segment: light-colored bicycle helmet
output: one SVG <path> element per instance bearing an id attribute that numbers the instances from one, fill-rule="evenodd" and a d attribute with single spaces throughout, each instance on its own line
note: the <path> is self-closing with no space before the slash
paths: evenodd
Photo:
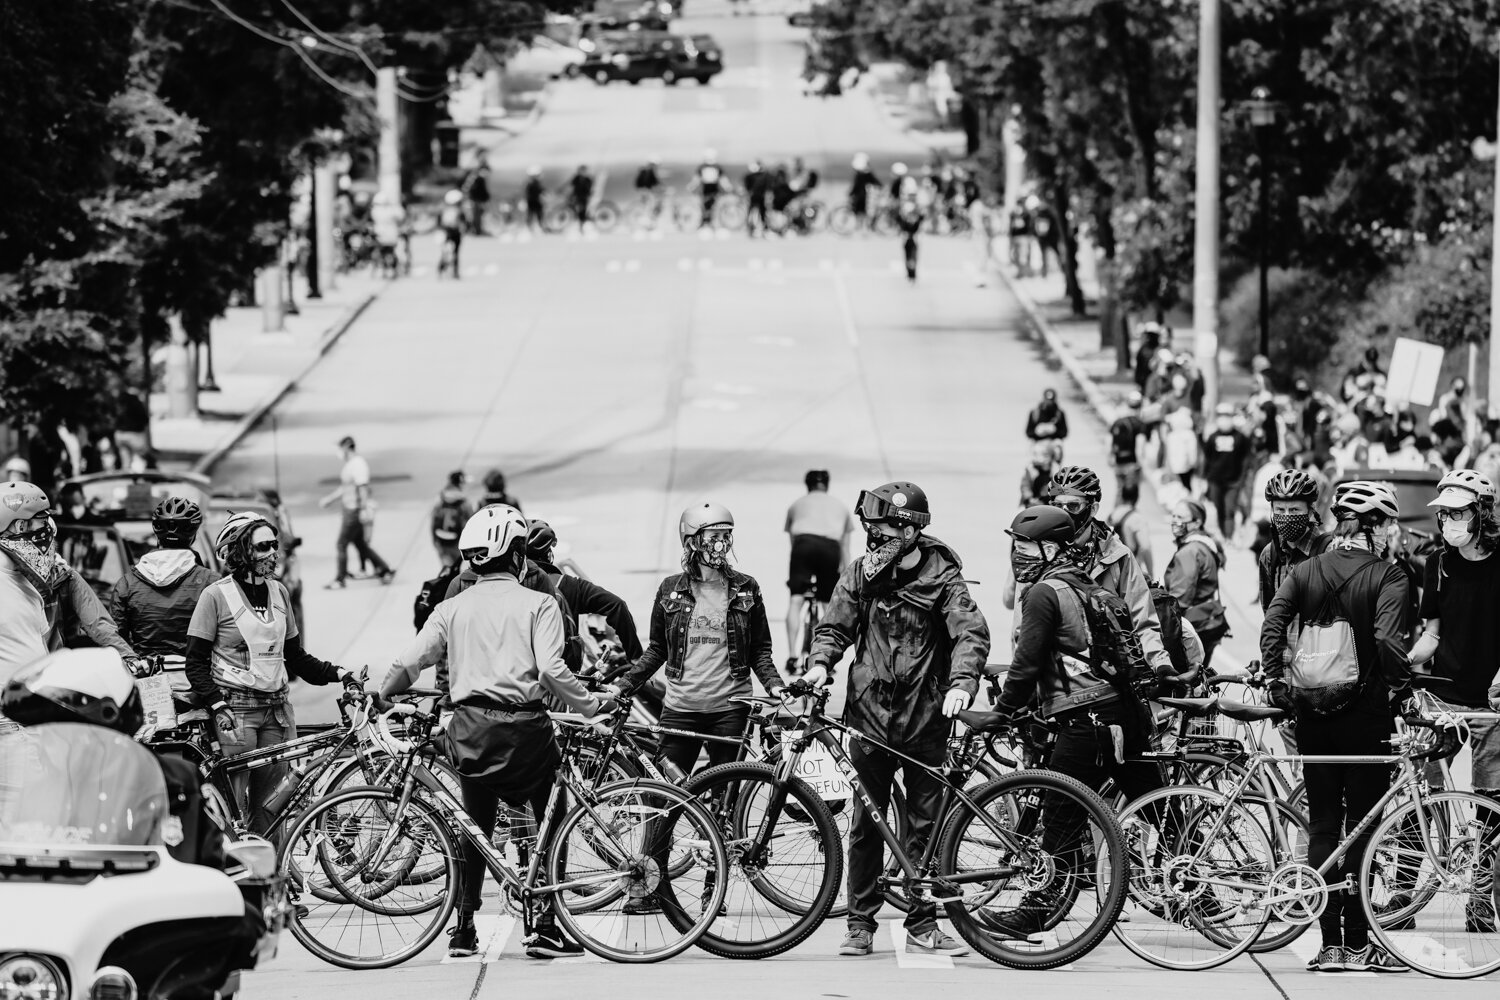
<path id="1" fill-rule="evenodd" d="M 482 564 L 505 556 L 518 546 L 524 548 L 529 532 L 529 525 L 524 515 L 517 509 L 505 504 L 493 504 L 480 509 L 466 523 L 460 535 L 458 548 L 472 564 Z"/>
<path id="2" fill-rule="evenodd" d="M 1358 516 L 1361 521 L 1371 520 L 1394 519 L 1399 516 L 1397 498 L 1392 488 L 1384 483 L 1367 481 L 1350 481 L 1336 487 L 1332 508 L 1336 518 L 1345 513 Z"/>
<path id="3" fill-rule="evenodd" d="M 691 505 L 683 511 L 679 521 L 679 538 L 685 545 L 687 540 L 706 528 L 715 527 L 734 527 L 734 518 L 727 506 L 714 502 L 707 501 Z"/>
<path id="4" fill-rule="evenodd" d="M 1471 469 L 1459 469 L 1445 474 L 1438 483 L 1438 496 L 1427 506 L 1461 509 L 1477 503 L 1486 508 L 1494 507 L 1497 492 L 1495 485 L 1486 477 Z"/>

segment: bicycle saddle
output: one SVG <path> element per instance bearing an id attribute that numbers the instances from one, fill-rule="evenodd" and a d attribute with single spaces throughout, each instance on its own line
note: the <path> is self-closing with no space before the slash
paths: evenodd
<path id="1" fill-rule="evenodd" d="M 1229 718 L 1244 722 L 1252 722 L 1266 720 L 1278 720 L 1287 716 L 1288 712 L 1281 708 L 1269 705 L 1251 705 L 1221 699 L 1218 704 L 1219 713 Z"/>
<path id="2" fill-rule="evenodd" d="M 1010 723 L 1010 717 L 1004 714 L 996 712 L 985 712 L 969 710 L 960 710 L 956 717 L 968 727 L 977 731 L 989 731 L 1000 728 Z"/>
<path id="3" fill-rule="evenodd" d="M 1200 716 L 1207 715 L 1213 712 L 1219 701 L 1215 698 L 1186 698 L 1163 697 L 1154 699 L 1161 704 L 1178 710 L 1190 716 Z"/>
<path id="4" fill-rule="evenodd" d="M 1011 664 L 998 664 L 986 663 L 983 668 L 984 676 L 1003 679 L 1007 674 Z"/>

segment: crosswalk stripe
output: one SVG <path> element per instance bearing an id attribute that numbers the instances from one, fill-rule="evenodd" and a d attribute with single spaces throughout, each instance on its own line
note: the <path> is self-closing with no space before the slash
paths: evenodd
<path id="1" fill-rule="evenodd" d="M 907 935 L 903 923 L 899 921 L 892 921 L 887 925 L 890 935 L 898 967 L 903 968 L 929 968 L 954 969 L 953 959 L 948 956 L 906 951 Z"/>

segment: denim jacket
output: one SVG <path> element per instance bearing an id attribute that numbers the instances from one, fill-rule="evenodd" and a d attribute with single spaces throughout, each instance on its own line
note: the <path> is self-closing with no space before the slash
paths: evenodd
<path id="1" fill-rule="evenodd" d="M 725 572 L 728 594 L 728 617 L 729 669 L 734 680 L 746 679 L 753 669 L 768 692 L 784 684 L 773 663 L 772 642 L 764 602 L 757 582 L 747 575 L 726 567 Z M 669 685 L 682 677 L 689 625 L 695 605 L 695 599 L 688 574 L 680 573 L 668 577 L 661 583 L 653 603 L 648 647 L 623 678 L 626 689 L 634 692 L 665 664 Z"/>

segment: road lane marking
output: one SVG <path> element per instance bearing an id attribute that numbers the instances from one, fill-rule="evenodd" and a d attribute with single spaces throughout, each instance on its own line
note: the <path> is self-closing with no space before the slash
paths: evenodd
<path id="1" fill-rule="evenodd" d="M 858 349 L 860 341 L 843 275 L 838 272 L 833 272 L 833 280 L 835 293 L 847 341 L 850 347 Z"/>
<path id="2" fill-rule="evenodd" d="M 907 935 L 903 923 L 899 921 L 892 921 L 887 924 L 890 934 L 898 967 L 903 968 L 929 968 L 954 969 L 953 959 L 949 956 L 918 952 L 910 952 L 906 951 Z"/>
<path id="3" fill-rule="evenodd" d="M 440 964 L 480 964 L 498 961 L 504 948 L 515 928 L 518 919 L 508 915 L 475 915 L 475 925 L 480 949 L 474 956 L 458 957 L 445 956 Z"/>

